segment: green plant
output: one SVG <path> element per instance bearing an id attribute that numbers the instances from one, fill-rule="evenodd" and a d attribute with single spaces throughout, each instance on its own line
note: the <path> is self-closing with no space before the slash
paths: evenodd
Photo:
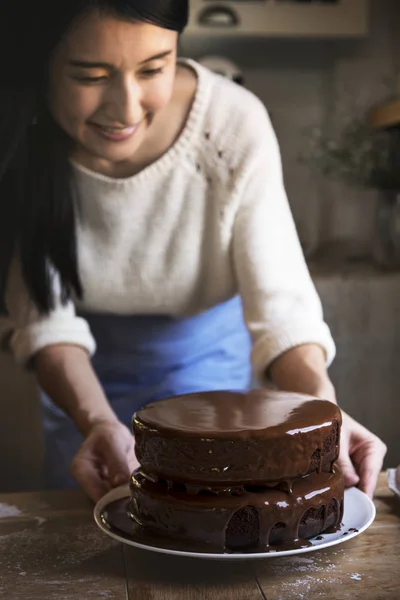
<path id="1" fill-rule="evenodd" d="M 324 175 L 332 179 L 341 180 L 351 185 L 384 190 L 400 190 L 400 163 L 398 159 L 400 155 L 400 146 L 398 137 L 392 131 L 380 131 L 373 129 L 369 123 L 367 112 L 358 110 L 358 114 L 349 115 L 344 118 L 340 127 L 332 135 L 328 135 L 318 128 L 313 128 L 306 136 L 306 155 L 302 159 Z"/>

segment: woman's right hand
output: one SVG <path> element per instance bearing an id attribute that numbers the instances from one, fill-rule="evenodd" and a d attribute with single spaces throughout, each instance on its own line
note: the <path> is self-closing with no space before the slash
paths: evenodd
<path id="1" fill-rule="evenodd" d="M 86 438 L 71 464 L 71 474 L 91 499 L 96 502 L 111 489 L 128 482 L 132 471 L 139 466 L 134 450 L 134 439 L 128 428 L 119 421 L 115 419 L 94 424 L 86 434 Z"/>
<path id="2" fill-rule="evenodd" d="M 93 369 L 89 355 L 83 348 L 69 344 L 45 346 L 35 357 L 35 367 L 39 385 L 72 419 L 85 439 L 71 466 L 71 474 L 93 501 L 97 501 L 112 488 L 128 482 L 132 472 L 138 465 L 134 451 L 134 439 L 129 429 L 119 421 L 108 401 Z"/>

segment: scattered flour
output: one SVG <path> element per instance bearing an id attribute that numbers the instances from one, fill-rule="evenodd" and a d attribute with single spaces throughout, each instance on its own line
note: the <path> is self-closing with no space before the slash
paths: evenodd
<path id="1" fill-rule="evenodd" d="M 35 518 L 37 522 L 38 527 L 39 527 L 47 521 L 47 519 L 42 517 L 35 517 Z"/>
<path id="2" fill-rule="evenodd" d="M 72 584 L 70 580 L 42 580 L 40 581 L 41 585 L 58 586 L 63 586 Z M 79 584 L 88 582 L 92 582 L 92 579 L 87 578 L 83 578 L 81 579 L 74 579 L 73 582 L 75 584 Z"/>
<path id="3" fill-rule="evenodd" d="M 329 577 L 317 578 L 309 575 L 302 578 L 297 578 L 296 580 L 289 582 L 285 581 L 279 583 L 279 588 L 283 595 L 279 596 L 279 600 L 287 600 L 291 599 L 302 600 L 307 600 L 309 597 L 310 591 L 314 589 L 315 585 L 337 584 L 337 579 Z"/>
<path id="4" fill-rule="evenodd" d="M 22 512 L 15 506 L 10 505 L 2 503 L 0 503 L 0 519 L 3 518 L 16 517 L 22 515 Z"/>
<path id="5" fill-rule="evenodd" d="M 5 535 L 0 535 L 0 544 L 4 542 L 4 543 L 8 543 L 8 540 L 10 540 L 10 538 L 26 537 L 27 532 L 31 531 L 29 529 L 25 529 L 23 530 L 15 533 L 3 534 Z"/>
<path id="6" fill-rule="evenodd" d="M 326 586 L 334 586 L 339 584 L 342 580 L 342 571 L 341 566 L 345 558 L 346 563 L 354 560 L 342 549 L 338 549 L 326 554 L 317 554 L 307 557 L 297 556 L 284 563 L 271 564 L 269 567 L 273 575 L 280 579 L 279 584 L 271 583 L 271 587 L 273 587 L 277 600 L 308 600 L 311 593 L 319 597 L 325 595 Z M 352 580 L 359 581 L 365 576 L 355 572 L 349 574 Z"/>
<path id="7" fill-rule="evenodd" d="M 292 558 L 291 562 L 294 564 L 313 564 L 315 560 L 303 557 L 294 557 L 296 558 Z"/>

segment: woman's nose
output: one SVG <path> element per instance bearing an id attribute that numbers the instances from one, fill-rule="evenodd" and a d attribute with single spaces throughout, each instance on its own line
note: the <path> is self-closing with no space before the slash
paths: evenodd
<path id="1" fill-rule="evenodd" d="M 119 124 L 123 126 L 131 126 L 137 124 L 143 119 L 142 96 L 142 91 L 140 86 L 133 77 L 121 77 L 112 87 L 109 91 L 107 100 L 109 116 L 113 119 L 115 125 Z"/>

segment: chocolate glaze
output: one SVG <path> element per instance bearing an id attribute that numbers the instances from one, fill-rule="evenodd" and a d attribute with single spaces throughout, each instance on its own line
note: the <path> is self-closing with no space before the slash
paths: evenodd
<path id="1" fill-rule="evenodd" d="M 327 421 L 331 422 L 338 414 L 337 406 L 312 396 L 272 390 L 253 389 L 246 392 L 222 391 L 194 393 L 166 399 L 146 406 L 134 415 L 134 420 L 160 432 L 183 435 L 204 436 L 206 431 L 210 436 L 224 438 L 232 434 L 236 437 L 250 438 L 257 435 L 264 437 L 267 430 L 270 437 L 282 435 L 282 426 L 286 434 L 302 430 L 307 432 L 319 427 Z"/>
<path id="2" fill-rule="evenodd" d="M 245 392 L 207 392 L 175 397 L 151 404 L 136 413 L 133 418 L 133 431 L 135 436 L 137 457 L 144 470 L 155 476 L 187 484 L 205 483 L 250 484 L 270 482 L 274 484 L 303 476 L 312 471 L 330 471 L 339 454 L 340 409 L 335 404 L 309 396 L 277 391 L 256 389 Z"/>
<path id="3" fill-rule="evenodd" d="M 134 472 L 131 482 L 132 501 L 129 512 L 134 522 L 153 535 L 156 534 L 187 543 L 202 544 L 213 551 L 223 552 L 228 550 L 257 552 L 271 549 L 270 542 L 274 540 L 274 547 L 282 549 L 303 546 L 308 543 L 302 538 L 318 535 L 328 528 L 338 529 L 342 518 L 344 487 L 343 477 L 337 466 L 333 473 L 314 473 L 292 482 L 292 493 L 276 489 L 265 489 L 259 492 L 245 491 L 240 495 L 214 494 L 190 494 L 161 484 L 146 477 L 140 469 Z M 256 519 L 257 535 L 250 543 L 239 539 L 229 530 L 234 518 L 244 514 L 243 510 Z M 236 547 L 227 546 L 227 538 L 232 540 Z"/>
<path id="4" fill-rule="evenodd" d="M 184 539 L 176 539 L 160 535 L 138 525 L 129 515 L 131 500 L 128 498 L 123 498 L 107 505 L 100 516 L 103 525 L 113 532 L 127 540 L 136 542 L 146 546 L 182 552 L 195 553 L 193 552 L 204 553 L 229 554 L 235 553 L 228 549 L 214 548 L 209 542 L 207 544 Z M 266 552 L 277 552 L 293 548 L 293 545 L 287 547 L 283 545 L 279 547 L 272 546 L 264 551 Z M 306 540 L 299 540 L 295 545 L 296 548 L 308 547 L 313 545 Z M 247 549 L 242 549 L 241 552 L 246 553 L 251 553 L 255 550 Z"/>

